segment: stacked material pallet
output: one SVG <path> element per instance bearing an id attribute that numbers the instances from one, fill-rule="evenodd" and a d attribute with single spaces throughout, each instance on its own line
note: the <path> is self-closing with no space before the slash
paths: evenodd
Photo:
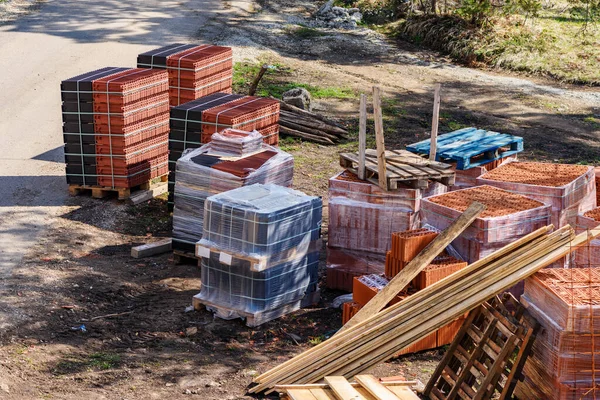
<path id="1" fill-rule="evenodd" d="M 390 248 L 392 233 L 417 228 L 420 222 L 419 215 L 422 199 L 428 196 L 447 192 L 447 186 L 432 181 L 426 190 L 409 188 L 398 183 L 398 189 L 393 191 L 384 191 L 376 185 L 359 179 L 355 174 L 349 171 L 344 171 L 329 179 L 329 199 L 328 208 L 329 212 L 328 239 L 329 249 L 348 254 L 348 262 L 353 260 L 352 252 L 363 252 L 361 258 L 382 259 Z M 352 277 L 370 273 L 382 273 L 383 270 L 364 271 L 362 262 L 355 267 L 352 263 L 337 262 L 344 258 L 332 250 L 328 254 L 328 277 L 334 268 L 348 275 L 348 279 L 338 279 L 347 283 Z M 348 286 L 331 286 L 334 282 L 328 279 L 328 286 L 337 289 L 350 290 Z"/>
<path id="2" fill-rule="evenodd" d="M 228 47 L 209 45 L 173 44 L 149 51 L 138 55 L 137 64 L 138 68 L 147 68 L 164 69 L 168 71 L 169 84 L 170 106 L 176 106 L 218 92 L 231 93 L 233 69 L 232 49 Z"/>
<path id="3" fill-rule="evenodd" d="M 472 263 L 486 256 L 512 242 L 542 227 L 550 224 L 550 206 L 524 196 L 490 186 L 481 186 L 472 188 L 455 191 L 422 200 L 422 219 L 432 226 L 440 230 L 447 228 L 474 200 L 483 204 L 487 207 L 470 227 L 465 230 L 452 244 L 462 258 Z"/>
<path id="4" fill-rule="evenodd" d="M 279 140 L 279 101 L 270 99 L 223 93 L 215 93 L 201 98 L 172 108 L 170 118 L 170 133 L 169 138 L 170 162 L 169 189 L 171 200 L 175 183 L 175 166 L 177 161 L 186 149 L 195 148 L 210 142 L 213 134 L 226 129 L 231 129 L 260 132 L 266 144 L 277 145 Z"/>
<path id="5" fill-rule="evenodd" d="M 600 240 L 594 239 L 585 247 L 577 250 L 573 253 L 574 257 L 569 260 L 575 267 L 587 267 L 600 265 Z M 577 216 L 577 221 L 575 228 L 577 233 L 581 233 L 585 231 L 593 229 L 600 224 L 600 206 Z"/>
<path id="6" fill-rule="evenodd" d="M 596 207 L 596 196 L 595 173 L 594 168 L 589 166 L 527 162 L 512 162 L 503 165 L 477 179 L 479 185 L 490 185 L 540 201 L 552 207 L 552 222 L 557 228 L 570 224 L 574 225 L 577 215 Z"/>
<path id="7" fill-rule="evenodd" d="M 298 191 L 271 184 L 263 185 L 258 184 L 240 188 L 209 197 L 205 202 L 203 238 L 197 244 L 196 255 L 201 258 L 201 291 L 195 298 L 196 302 L 204 305 L 219 317 L 226 319 L 253 317 L 249 324 L 255 326 L 289 312 L 289 304 L 294 308 L 301 306 L 304 299 L 309 298 L 314 303 L 315 299 L 312 295 L 317 292 L 320 233 L 322 209 L 322 202 L 320 198 L 308 196 Z"/>
<path id="8" fill-rule="evenodd" d="M 600 326 L 600 306 L 598 292 L 598 286 L 600 282 L 600 271 L 596 268 L 574 268 L 570 269 L 546 269 L 527 279 L 522 302 L 543 327 L 534 342 L 533 353 L 527 360 L 524 370 L 525 380 L 518 385 L 515 394 L 521 399 L 546 399 L 551 400 L 584 399 L 596 399 L 600 394 L 600 372 L 596 369 L 600 362 Z"/>
<path id="9" fill-rule="evenodd" d="M 199 148 L 191 150 L 182 156 L 177 162 L 177 179 L 174 190 L 173 235 L 173 250 L 193 253 L 195 244 L 202 238 L 204 213 L 204 202 L 209 196 L 256 183 L 271 183 L 286 187 L 291 186 L 293 175 L 293 156 L 263 143 L 261 151 L 250 155 L 245 155 L 238 150 L 224 155 L 222 145 L 218 144 L 219 153 L 215 154 L 213 143 L 209 143 Z M 228 142 L 243 142 L 248 139 L 238 135 L 236 139 L 229 137 Z M 248 132 L 246 138 L 251 138 L 257 134 Z"/>
<path id="10" fill-rule="evenodd" d="M 454 185 L 449 190 L 458 190 L 478 186 L 477 182 L 477 178 L 488 172 L 493 170 L 503 164 L 517 160 L 517 154 L 491 161 L 485 164 L 475 166 L 465 170 L 460 170 L 455 168 L 455 176 L 456 176 Z"/>
<path id="11" fill-rule="evenodd" d="M 61 85 L 63 117 L 63 128 L 65 143 L 65 160 L 67 164 L 67 182 L 72 185 L 95 186 L 110 188 L 128 188 L 143 184 L 154 178 L 168 173 L 168 127 L 169 109 L 167 72 L 158 70 L 136 69 L 108 67 L 63 81 Z"/>

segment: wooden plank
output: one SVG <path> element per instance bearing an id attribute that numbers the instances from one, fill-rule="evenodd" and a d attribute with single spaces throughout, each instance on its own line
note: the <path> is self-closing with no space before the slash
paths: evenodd
<path id="1" fill-rule="evenodd" d="M 309 389 L 292 389 L 287 391 L 287 395 L 289 396 L 291 400 L 317 400 L 317 398 L 313 395 Z"/>
<path id="2" fill-rule="evenodd" d="M 385 143 L 384 139 L 383 120 L 381 105 L 381 95 L 379 87 L 373 87 L 373 94 L 375 129 L 377 153 L 378 169 L 379 177 L 378 175 L 379 186 L 386 191 L 388 190 L 388 183 L 386 177 Z"/>
<path id="3" fill-rule="evenodd" d="M 361 94 L 360 99 L 360 107 L 359 114 L 360 112 L 359 129 L 359 144 L 358 157 L 359 161 L 358 170 L 358 178 L 364 180 L 365 178 L 365 161 L 366 139 L 367 112 L 367 106 L 366 104 L 367 100 L 365 94 Z"/>
<path id="4" fill-rule="evenodd" d="M 365 400 L 365 398 L 353 387 L 350 384 L 344 377 L 340 376 L 325 376 L 324 379 L 339 400 Z"/>
<path id="5" fill-rule="evenodd" d="M 325 389 L 329 388 L 329 385 L 325 383 L 315 383 L 313 384 L 286 384 L 276 385 L 275 389 L 279 391 L 284 391 L 290 389 L 298 388 L 319 389 Z M 387 378 L 382 378 L 382 384 L 387 387 L 396 386 L 404 386 L 409 387 L 417 385 L 419 382 L 416 380 L 407 381 L 405 380 L 396 380 L 391 377 L 393 379 Z M 356 388 L 361 386 L 358 382 L 350 382 L 350 385 Z"/>
<path id="6" fill-rule="evenodd" d="M 485 208 L 484 204 L 473 202 L 463 214 L 450 225 L 447 229 L 442 232 L 398 274 L 345 324 L 335 335 L 367 319 L 380 311 L 425 268 L 455 239 L 470 225 Z"/>
<path id="7" fill-rule="evenodd" d="M 311 393 L 316 399 L 317 400 L 335 400 L 335 394 L 329 389 L 317 388 L 319 389 L 309 389 Z"/>
<path id="8" fill-rule="evenodd" d="M 390 387 L 389 390 L 391 390 L 396 396 L 399 400 L 420 400 L 419 396 L 416 394 L 410 389 L 406 387 Z"/>
<path id="9" fill-rule="evenodd" d="M 131 256 L 134 258 L 142 258 L 164 253 L 172 250 L 172 238 L 168 238 L 150 243 L 134 247 L 131 250 Z"/>
<path id="10" fill-rule="evenodd" d="M 357 375 L 354 379 L 373 396 L 378 400 L 398 400 L 398 397 L 391 391 L 383 385 L 372 375 Z"/>
<path id="11" fill-rule="evenodd" d="M 440 96 L 441 86 L 440 82 L 435 85 L 434 102 L 433 115 L 432 124 L 432 128 L 430 141 L 430 145 L 429 160 L 436 160 L 437 139 L 438 133 L 439 115 L 441 99 Z"/>

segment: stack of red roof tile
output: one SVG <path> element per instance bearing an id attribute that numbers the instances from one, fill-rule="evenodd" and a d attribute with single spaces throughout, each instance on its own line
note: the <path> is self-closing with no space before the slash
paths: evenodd
<path id="1" fill-rule="evenodd" d="M 63 97 L 63 116 L 66 148 L 65 155 L 67 166 L 67 179 L 69 183 L 117 188 L 128 188 L 139 185 L 168 172 L 168 121 L 169 117 L 168 82 L 167 72 L 158 70 L 117 68 L 109 67 L 63 81 L 61 85 Z"/>
<path id="2" fill-rule="evenodd" d="M 524 367 L 524 381 L 518 384 L 515 394 L 521 399 L 547 399 L 551 400 L 576 399 L 596 399 L 600 394 L 600 372 L 597 368 L 600 364 L 600 295 L 600 269 L 593 268 L 545 269 L 537 273 L 525 281 L 525 291 L 521 300 L 543 328 L 534 341 L 533 350 Z"/>
<path id="3" fill-rule="evenodd" d="M 228 47 L 209 45 L 196 45 L 174 44 L 149 51 L 138 55 L 137 67 L 166 69 L 168 71 L 170 104 L 175 106 L 218 92 L 231 93 L 233 71 L 232 66 L 232 49 Z"/>

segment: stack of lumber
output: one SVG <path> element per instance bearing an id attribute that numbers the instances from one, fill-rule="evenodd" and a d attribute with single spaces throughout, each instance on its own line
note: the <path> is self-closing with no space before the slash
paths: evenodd
<path id="1" fill-rule="evenodd" d="M 446 192 L 447 186 L 433 181 L 426 189 L 416 189 L 399 184 L 395 191 L 384 191 L 376 184 L 359 179 L 355 174 L 349 171 L 344 171 L 329 179 L 329 203 L 328 246 L 331 252 L 335 250 L 339 252 L 348 253 L 351 259 L 352 252 L 358 251 L 365 252 L 361 258 L 384 259 L 386 252 L 390 249 L 392 233 L 418 228 L 420 223 L 419 212 L 423 198 Z M 336 267 L 341 273 L 350 274 L 348 278 L 339 280 L 350 283 L 352 277 L 370 273 L 382 273 L 384 270 L 372 270 L 366 271 L 363 267 L 364 263 L 352 264 L 351 260 L 347 263 L 339 261 L 344 258 L 333 253 L 328 259 L 328 274 Z M 340 286 L 330 286 L 328 277 L 328 286 L 332 288 L 345 289 Z M 346 285 L 345 290 L 349 289 Z"/>
<path id="2" fill-rule="evenodd" d="M 244 318 L 251 327 L 290 312 L 290 307 L 299 308 L 305 299 L 313 303 L 318 300 L 312 295 L 317 293 L 320 235 L 322 212 L 321 198 L 308 196 L 301 192 L 271 184 L 254 184 L 206 198 L 202 240 L 196 244 L 196 254 L 201 260 L 201 292 L 193 298 L 196 305 L 203 304 L 217 316 L 225 319 Z"/>
<path id="3" fill-rule="evenodd" d="M 174 186 L 173 237 L 173 249 L 180 252 L 194 253 L 195 245 L 202 237 L 204 214 L 204 201 L 210 196 L 241 187 L 259 183 L 271 183 L 287 187 L 291 186 L 293 175 L 293 157 L 277 148 L 262 143 L 262 151 L 243 157 L 238 156 L 234 153 L 229 155 L 223 153 L 213 154 L 213 146 L 211 142 L 199 148 L 191 150 L 178 160 L 176 166 L 177 180 Z"/>
<path id="4" fill-rule="evenodd" d="M 139 54 L 137 60 L 137 68 L 145 68 L 166 69 L 168 73 L 170 105 L 175 106 L 218 92 L 231 93 L 233 72 L 232 49 L 228 47 L 209 45 L 173 44 Z"/>
<path id="5" fill-rule="evenodd" d="M 327 376 L 341 375 L 347 378 L 358 375 L 379 363 L 388 359 L 401 350 L 476 307 L 488 299 L 512 286 L 600 234 L 600 229 L 575 237 L 571 227 L 565 227 L 549 234 L 553 227 L 549 226 L 538 230 L 516 241 L 438 282 L 393 305 L 347 327 L 330 339 L 312 348 L 256 378 L 256 386 L 249 390 L 254 393 L 272 390 L 276 385 L 314 383 Z M 403 288 L 405 282 L 412 280 L 422 265 L 412 268 L 406 267 L 395 279 L 398 284 L 390 283 L 388 292 L 382 291 L 369 303 L 373 303 L 378 297 L 385 301 Z M 436 246 L 443 246 L 455 234 L 443 232 Z M 387 303 L 377 303 L 382 307 Z M 470 216 L 467 222 L 474 220 Z"/>
<path id="6" fill-rule="evenodd" d="M 95 186 L 107 188 L 130 188 L 148 183 L 151 179 L 168 174 L 168 77 L 165 71 L 155 70 L 108 67 L 68 79 L 61 83 L 61 91 L 63 102 L 63 128 L 65 143 L 65 159 L 67 166 L 67 182 L 77 188 Z"/>
<path id="7" fill-rule="evenodd" d="M 359 375 L 355 377 L 356 383 L 350 383 L 344 377 L 338 376 L 333 376 L 325 377 L 323 384 L 296 385 L 282 385 L 275 388 L 280 394 L 281 400 L 418 400 L 419 398 L 410 388 L 417 382 L 398 381 L 387 378 L 384 380 L 380 380 L 371 375 Z"/>
<path id="8" fill-rule="evenodd" d="M 437 229 L 445 229 L 466 209 L 471 202 L 477 201 L 485 205 L 486 209 L 469 228 L 468 228 L 453 242 L 453 246 L 464 259 L 472 263 L 486 256 L 519 238 L 549 224 L 550 220 L 550 207 L 538 201 L 491 186 L 481 186 L 451 192 L 422 200 L 422 219 Z"/>
<path id="9" fill-rule="evenodd" d="M 280 134 L 298 138 L 304 140 L 327 145 L 335 144 L 346 138 L 348 131 L 337 123 L 325 117 L 296 107 L 281 101 L 281 107 L 279 124 L 280 126 Z"/>
<path id="10" fill-rule="evenodd" d="M 598 291 L 600 280 L 600 271 L 596 268 L 573 268 L 569 269 L 544 269 L 525 281 L 525 291 L 521 301 L 526 305 L 527 309 L 539 322 L 543 327 L 534 344 L 532 356 L 527 360 L 524 370 L 525 380 L 518 384 L 516 393 L 519 398 L 524 400 L 535 399 L 561 400 L 566 399 L 596 399 L 600 393 L 600 373 L 596 369 L 600 362 L 600 346 L 596 341 L 600 339 L 600 297 Z"/>
<path id="11" fill-rule="evenodd" d="M 533 162 L 509 162 L 481 176 L 477 181 L 479 185 L 490 185 L 537 200 L 551 206 L 552 216 L 552 222 L 556 227 L 561 227 L 567 224 L 574 225 L 576 217 L 580 213 L 588 211 L 596 207 L 595 167 L 578 165 L 539 163 Z"/>

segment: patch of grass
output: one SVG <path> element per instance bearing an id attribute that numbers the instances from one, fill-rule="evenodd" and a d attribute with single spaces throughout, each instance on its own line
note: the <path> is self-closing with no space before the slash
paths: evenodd
<path id="1" fill-rule="evenodd" d="M 115 368 L 120 365 L 121 359 L 120 355 L 116 354 L 102 353 L 95 353 L 89 356 L 89 363 L 90 367 L 100 370 L 106 370 Z"/>
<path id="2" fill-rule="evenodd" d="M 301 87 L 307 89 L 315 99 L 324 99 L 328 98 L 339 99 L 351 99 L 357 97 L 357 92 L 350 88 L 338 87 L 324 87 L 298 82 L 291 79 L 293 70 L 281 64 L 271 64 L 275 68 L 267 70 L 256 91 L 256 95 L 265 97 L 272 96 L 278 98 L 286 91 L 296 87 Z M 238 62 L 234 64 L 233 85 L 233 91 L 236 93 L 247 93 L 254 79 L 260 70 L 261 66 L 268 61 L 256 63 L 244 62 Z"/>
<path id="3" fill-rule="evenodd" d="M 326 339 L 325 335 L 321 335 L 314 337 L 310 337 L 308 341 L 310 344 L 315 346 L 321 343 L 326 340 Z"/>
<path id="4" fill-rule="evenodd" d="M 287 25 L 284 29 L 287 34 L 302 39 L 309 39 L 326 36 L 326 33 L 322 32 L 317 29 L 305 26 L 301 26 Z"/>
<path id="5" fill-rule="evenodd" d="M 600 118 L 597 118 L 593 116 L 589 116 L 584 118 L 584 122 L 588 123 L 597 128 L 600 128 Z"/>

